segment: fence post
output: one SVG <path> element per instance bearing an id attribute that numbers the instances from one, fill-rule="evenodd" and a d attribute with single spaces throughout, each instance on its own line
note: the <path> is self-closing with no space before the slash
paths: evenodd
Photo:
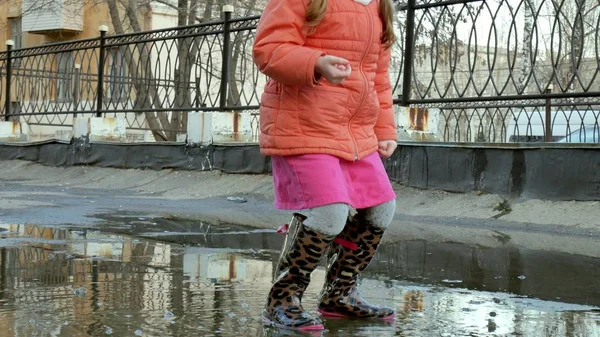
<path id="1" fill-rule="evenodd" d="M 198 111 L 198 109 L 200 106 L 200 77 L 197 76 L 195 80 L 195 88 L 196 92 L 195 93 L 195 97 L 194 104 L 197 110 L 195 111 Z"/>
<path id="2" fill-rule="evenodd" d="M 551 113 L 551 98 L 547 97 L 546 99 L 545 116 L 545 142 L 550 143 L 548 142 L 552 142 L 552 125 L 551 118 L 552 120 Z M 553 85 L 551 83 L 546 90 L 545 93 L 547 94 L 551 94 L 553 89 Z"/>
<path id="3" fill-rule="evenodd" d="M 407 0 L 407 4 L 406 9 L 407 13 L 406 18 L 406 32 L 405 43 L 404 58 L 403 83 L 402 92 L 401 105 L 407 107 L 409 103 L 411 92 L 412 73 L 413 61 L 414 37 L 415 6 L 415 0 Z"/>
<path id="4" fill-rule="evenodd" d="M 81 70 L 80 72 L 81 65 L 77 63 L 74 66 L 74 84 L 73 93 L 74 103 L 73 101 L 74 107 L 73 111 L 74 109 L 73 118 L 77 117 L 78 105 L 79 105 L 80 97 L 80 90 Z"/>
<path id="5" fill-rule="evenodd" d="M 227 105 L 228 92 L 229 72 L 230 48 L 230 40 L 231 18 L 234 7 L 231 5 L 225 5 L 222 9 L 224 16 L 223 38 L 222 57 L 222 71 L 220 89 L 220 108 L 223 112 Z"/>
<path id="6" fill-rule="evenodd" d="M 102 117 L 103 97 L 104 94 L 103 89 L 104 78 L 105 58 L 105 40 L 106 34 L 108 30 L 108 26 L 104 25 L 99 26 L 100 36 L 100 45 L 98 65 L 98 77 L 97 92 L 97 96 L 96 117 Z"/>
<path id="7" fill-rule="evenodd" d="M 5 114 L 4 121 L 9 121 L 11 114 L 11 93 L 12 71 L 12 51 L 14 44 L 14 40 L 7 40 L 6 43 L 7 50 L 6 57 L 6 76 L 5 99 Z"/>

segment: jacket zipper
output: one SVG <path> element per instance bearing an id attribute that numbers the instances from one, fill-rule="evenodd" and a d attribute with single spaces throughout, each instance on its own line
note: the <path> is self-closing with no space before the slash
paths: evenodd
<path id="1" fill-rule="evenodd" d="M 368 40 L 367 47 L 364 54 L 363 54 L 359 64 L 359 68 L 364 82 L 362 97 L 359 105 L 354 113 L 351 117 L 348 124 L 348 129 L 355 146 L 355 152 L 354 161 L 357 161 L 359 157 L 359 153 L 357 141 L 352 132 L 351 125 L 353 120 L 356 115 L 360 110 L 364 104 L 366 100 L 366 95 L 368 92 L 368 81 L 366 76 L 363 70 L 363 64 L 365 59 L 368 54 L 372 41 L 372 19 L 370 11 L 368 5 L 363 7 L 367 8 L 366 9 L 368 18 Z"/>

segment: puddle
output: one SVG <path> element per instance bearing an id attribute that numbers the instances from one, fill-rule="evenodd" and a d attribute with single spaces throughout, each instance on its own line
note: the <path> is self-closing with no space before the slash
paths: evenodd
<path id="1" fill-rule="evenodd" d="M 234 226 L 213 226 L 198 223 L 169 231 L 152 219 L 136 220 L 150 223 L 135 225 L 125 223 L 110 230 L 124 232 L 112 234 L 83 229 L 71 229 L 20 225 L 0 225 L 9 231 L 0 234 L 0 336 L 293 336 L 317 336 L 263 328 L 260 317 L 265 295 L 269 287 L 282 237 L 273 231 L 255 230 Z M 365 276 L 360 289 L 367 299 L 392 306 L 399 312 L 395 323 L 336 320 L 326 320 L 326 336 L 538 336 L 543 337 L 600 336 L 600 298 L 596 281 L 600 278 L 600 259 L 533 251 L 512 247 L 489 249 L 411 241 L 383 247 Z M 307 308 L 313 308 L 325 273 L 321 267 L 315 272 L 304 302 Z M 141 234 L 146 238 L 124 234 L 125 232 Z"/>
<path id="2" fill-rule="evenodd" d="M 495 248 L 488 248 L 452 243 L 432 243 L 424 241 L 405 241 L 392 245 L 383 245 L 369 268 L 369 273 L 397 280 L 407 280 L 422 283 L 497 292 L 504 292 L 546 300 L 600 306 L 600 289 L 597 285 L 600 278 L 600 259 L 558 252 L 533 250 L 508 244 Z M 111 215 L 105 218 L 112 223 L 118 223 L 119 227 L 104 227 L 122 234 L 133 235 L 185 245 L 232 249 L 255 252 L 270 253 L 271 258 L 275 259 L 281 246 L 282 237 L 276 234 L 274 229 L 265 230 L 232 225 L 216 225 L 183 219 L 124 215 L 118 216 Z"/>

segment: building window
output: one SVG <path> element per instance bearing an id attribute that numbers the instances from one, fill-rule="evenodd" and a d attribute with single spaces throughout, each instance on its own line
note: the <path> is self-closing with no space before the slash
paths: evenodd
<path id="1" fill-rule="evenodd" d="M 56 54 L 57 74 L 57 89 L 56 100 L 62 102 L 67 102 L 72 100 L 73 93 L 72 89 L 74 70 L 74 61 L 72 52 L 65 52 Z"/>
<path id="2" fill-rule="evenodd" d="M 108 82 L 107 98 L 109 99 L 109 102 L 123 102 L 126 98 L 125 90 L 126 82 L 126 64 L 124 58 L 124 54 L 122 48 L 113 48 L 108 50 L 108 65 L 109 69 L 107 82 Z"/>
<path id="3" fill-rule="evenodd" d="M 13 17 L 15 18 L 10 18 L 8 19 L 10 31 L 10 39 L 14 41 L 14 44 L 13 49 L 21 49 L 22 47 L 22 39 L 23 41 L 22 31 L 21 18 L 19 17 Z"/>

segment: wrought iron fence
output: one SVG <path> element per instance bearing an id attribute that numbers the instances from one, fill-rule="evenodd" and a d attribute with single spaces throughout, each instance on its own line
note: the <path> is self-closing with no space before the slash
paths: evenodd
<path id="1" fill-rule="evenodd" d="M 390 72 L 399 113 L 407 120 L 401 127 L 410 133 L 430 133 L 438 140 L 449 142 L 519 142 L 532 141 L 599 142 L 600 86 L 600 43 L 596 33 L 600 27 L 600 3 L 581 0 L 407 0 L 396 3 L 398 12 L 395 24 L 398 41 L 394 47 Z M 222 20 L 203 24 L 122 35 L 101 34 L 99 38 L 0 52 L 2 112 L 6 118 L 20 118 L 32 124 L 70 126 L 73 116 L 87 115 L 108 116 L 123 115 L 130 129 L 152 130 L 156 140 L 174 140 L 177 133 L 184 132 L 188 113 L 192 111 L 257 111 L 266 77 L 256 69 L 251 57 L 254 32 L 259 16 L 233 19 L 226 12 Z M 258 134 L 258 119 L 253 112 L 252 129 Z M 410 107 L 409 112 L 399 107 Z"/>
<path id="2" fill-rule="evenodd" d="M 459 142 L 522 142 L 529 141 L 600 142 L 600 129 L 598 124 L 600 88 L 598 77 L 600 42 L 597 37 L 600 21 L 600 3 L 582 0 L 407 0 L 401 7 L 401 21 L 406 22 L 406 31 L 411 33 L 405 39 L 404 87 L 398 103 L 437 112 L 439 119 L 439 129 L 435 130 L 442 141 Z"/>
<path id="3" fill-rule="evenodd" d="M 1 112 L 6 119 L 20 118 L 32 125 L 72 126 L 73 116 L 124 116 L 129 129 L 151 130 L 156 140 L 175 140 L 177 133 L 185 132 L 188 113 L 192 111 L 213 111 L 256 110 L 259 106 L 259 89 L 266 81 L 253 64 L 251 56 L 252 35 L 260 17 L 232 19 L 230 13 L 225 13 L 223 21 L 122 35 L 107 35 L 103 31 L 98 38 L 15 50 L 10 49 L 0 55 L 3 104 Z"/>

